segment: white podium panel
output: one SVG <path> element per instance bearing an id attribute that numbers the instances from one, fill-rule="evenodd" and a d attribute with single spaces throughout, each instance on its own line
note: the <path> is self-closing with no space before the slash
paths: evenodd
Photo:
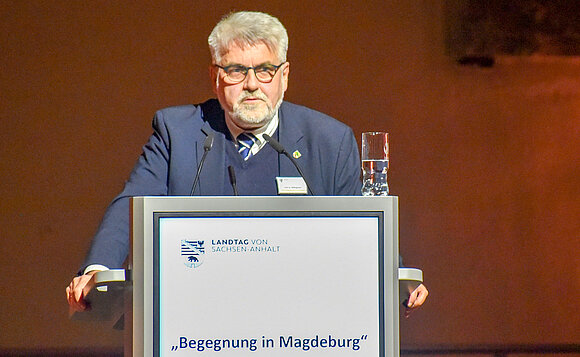
<path id="1" fill-rule="evenodd" d="M 133 199 L 133 295 L 132 356 L 185 356 L 200 355 L 245 356 L 399 356 L 398 321 L 398 250 L 397 197 L 139 197 Z"/>

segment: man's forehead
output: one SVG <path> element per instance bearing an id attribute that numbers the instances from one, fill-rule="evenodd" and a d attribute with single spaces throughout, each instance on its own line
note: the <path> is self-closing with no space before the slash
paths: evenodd
<path id="1" fill-rule="evenodd" d="M 232 62 L 243 64 L 242 62 L 246 62 L 250 61 L 256 64 L 277 62 L 277 54 L 265 44 L 261 42 L 254 44 L 237 43 L 235 42 L 228 46 L 226 51 L 222 55 L 222 61 L 227 63 Z"/>

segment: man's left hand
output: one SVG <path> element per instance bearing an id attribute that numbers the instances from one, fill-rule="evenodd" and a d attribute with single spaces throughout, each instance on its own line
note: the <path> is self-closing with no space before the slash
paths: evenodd
<path id="1" fill-rule="evenodd" d="M 409 296 L 408 301 L 406 307 L 405 313 L 405 317 L 408 318 L 413 310 L 423 305 L 428 295 L 428 291 L 426 287 L 421 283 Z"/>

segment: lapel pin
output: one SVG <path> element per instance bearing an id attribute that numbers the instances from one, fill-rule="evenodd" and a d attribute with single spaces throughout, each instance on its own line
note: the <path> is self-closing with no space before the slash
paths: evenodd
<path id="1" fill-rule="evenodd" d="M 301 153 L 297 150 L 293 152 L 292 156 L 296 159 L 297 159 L 301 157 Z"/>

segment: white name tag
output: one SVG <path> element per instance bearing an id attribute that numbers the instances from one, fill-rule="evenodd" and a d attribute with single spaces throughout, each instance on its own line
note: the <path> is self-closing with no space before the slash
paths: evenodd
<path id="1" fill-rule="evenodd" d="M 288 194 L 307 194 L 307 187 L 306 183 L 302 177 L 276 177 L 278 192 L 279 195 Z"/>

